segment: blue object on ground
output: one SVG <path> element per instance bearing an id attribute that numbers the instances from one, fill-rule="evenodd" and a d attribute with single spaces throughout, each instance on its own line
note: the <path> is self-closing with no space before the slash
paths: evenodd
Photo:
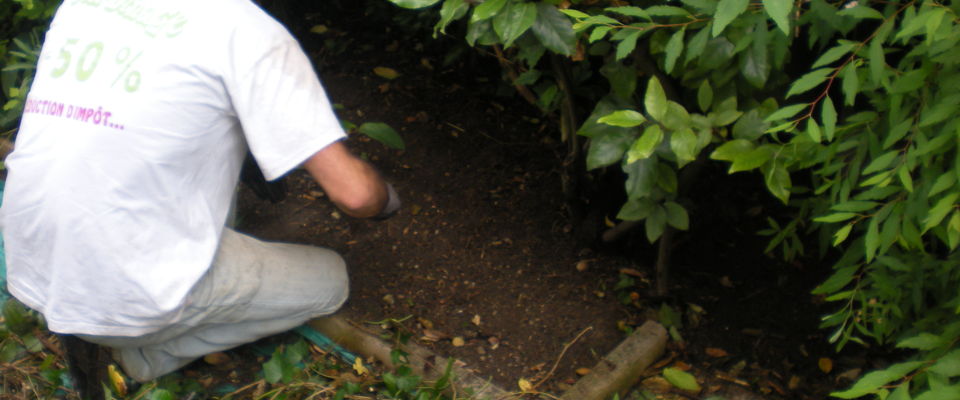
<path id="1" fill-rule="evenodd" d="M 342 360 L 350 365 L 354 364 L 357 358 L 358 357 L 334 342 L 329 338 L 306 324 L 295 329 L 295 332 L 303 336 L 321 348 L 327 351 L 331 351 Z"/>

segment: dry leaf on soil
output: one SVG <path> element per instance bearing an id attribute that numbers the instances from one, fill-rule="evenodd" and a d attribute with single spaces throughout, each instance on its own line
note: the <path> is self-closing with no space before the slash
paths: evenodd
<path id="1" fill-rule="evenodd" d="M 717 348 L 706 348 L 705 351 L 708 356 L 716 358 L 726 357 L 730 354 L 724 350 L 725 349 Z"/>
<path id="2" fill-rule="evenodd" d="M 386 79 L 392 80 L 398 78 L 400 75 L 398 71 L 388 67 L 384 67 L 374 67 L 374 73 L 379 76 Z"/>

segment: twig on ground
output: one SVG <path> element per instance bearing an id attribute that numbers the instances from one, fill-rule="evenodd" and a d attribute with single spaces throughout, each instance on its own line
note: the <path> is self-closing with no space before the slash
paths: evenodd
<path id="1" fill-rule="evenodd" d="M 574 344 L 585 334 L 594 328 L 592 326 L 588 326 L 588 327 L 584 329 L 570 342 L 565 345 L 550 371 L 537 383 L 532 385 L 534 389 L 549 379 L 555 371 L 565 354 L 569 349 Z"/>

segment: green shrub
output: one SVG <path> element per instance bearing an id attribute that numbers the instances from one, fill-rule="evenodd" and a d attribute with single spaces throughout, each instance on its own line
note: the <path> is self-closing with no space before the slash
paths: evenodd
<path id="1" fill-rule="evenodd" d="M 771 249 L 791 258 L 804 251 L 800 236 L 811 230 L 820 237 L 820 254 L 837 254 L 834 273 L 814 292 L 837 304 L 837 312 L 824 317 L 822 327 L 833 331 L 830 341 L 841 347 L 850 342 L 888 344 L 917 351 L 911 360 L 865 376 L 850 389 L 833 395 L 846 399 L 874 393 L 878 398 L 911 399 L 955 398 L 960 395 L 960 349 L 955 345 L 960 337 L 960 271 L 956 249 L 960 239 L 960 156 L 960 94 L 958 5 L 934 1 L 874 2 L 865 1 L 717 0 L 645 1 L 596 0 L 527 2 L 518 0 L 390 0 L 403 7 L 418 8 L 441 4 L 438 33 L 457 20 L 467 24 L 465 40 L 472 46 L 491 46 L 501 56 L 510 81 L 545 111 L 557 113 L 564 127 L 581 116 L 573 105 L 593 110 L 575 132 L 589 140 L 585 161 L 587 169 L 610 167 L 623 169 L 628 197 L 617 218 L 644 222 L 648 239 L 655 242 L 669 226 L 685 230 L 690 218 L 678 199 L 682 194 L 677 175 L 695 161 L 707 158 L 729 164 L 729 172 L 756 172 L 773 195 L 796 210 L 793 221 L 771 221 Z M 607 83 L 599 93 L 590 84 L 602 79 Z M 565 132 L 562 139 L 575 142 L 576 138 Z"/>

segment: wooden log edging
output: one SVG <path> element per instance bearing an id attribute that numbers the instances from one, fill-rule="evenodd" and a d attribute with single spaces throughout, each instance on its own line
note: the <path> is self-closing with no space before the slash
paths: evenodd
<path id="1" fill-rule="evenodd" d="M 336 343 L 365 357 L 372 357 L 391 369 L 396 368 L 391 359 L 392 346 L 364 328 L 352 324 L 339 315 L 311 320 L 307 324 Z M 489 381 L 480 377 L 460 366 L 453 364 L 452 370 L 450 394 L 456 394 L 458 399 L 496 400 L 511 398 L 515 396 Z M 413 371 L 428 381 L 436 381 L 442 377 L 448 364 L 448 359 L 437 355 L 427 349 L 415 344 L 402 344 L 399 348 L 408 354 L 408 364 Z"/>
<path id="2" fill-rule="evenodd" d="M 668 335 L 666 329 L 658 323 L 653 321 L 647 321 L 631 335 L 596 364 L 590 373 L 581 378 L 577 383 L 560 397 L 561 400 L 608 400 L 615 394 L 626 390 L 635 384 L 645 369 L 662 356 L 667 340 Z"/>

